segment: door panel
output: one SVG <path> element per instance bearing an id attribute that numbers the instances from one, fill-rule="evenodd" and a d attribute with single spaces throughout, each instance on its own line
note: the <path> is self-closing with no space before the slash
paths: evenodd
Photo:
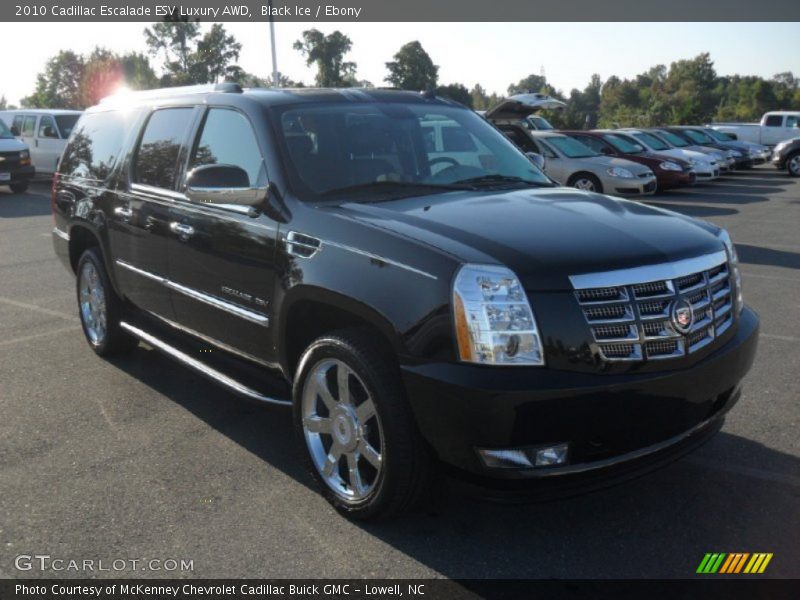
<path id="1" fill-rule="evenodd" d="M 48 115 L 44 115 L 40 117 L 37 129 L 37 134 L 35 143 L 41 158 L 37 168 L 40 172 L 49 174 L 55 172 L 56 164 L 64 145 L 64 141 L 58 138 L 58 130 L 54 118 Z"/>
<path id="2" fill-rule="evenodd" d="M 37 116 L 33 115 L 27 115 L 23 116 L 20 138 L 28 146 L 30 153 L 32 162 L 38 172 L 44 163 L 44 158 L 41 151 L 38 146 L 36 138 L 36 134 L 38 122 Z"/>
<path id="3" fill-rule="evenodd" d="M 171 210 L 171 232 L 168 247 L 171 280 L 176 284 L 172 297 L 177 320 L 180 324 L 234 348 L 263 360 L 270 361 L 274 354 L 267 341 L 274 277 L 274 264 L 278 225 L 263 215 L 252 217 L 246 208 L 195 203 L 186 198 L 174 203 Z M 214 164 L 235 165 L 246 171 L 251 187 L 266 186 L 262 151 L 249 121 L 245 115 L 232 109 L 211 107 L 205 115 L 188 163 L 188 172 L 197 167 Z"/>

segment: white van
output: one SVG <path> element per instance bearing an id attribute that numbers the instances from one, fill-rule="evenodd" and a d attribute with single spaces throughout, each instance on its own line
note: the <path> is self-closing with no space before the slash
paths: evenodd
<path id="1" fill-rule="evenodd" d="M 9 186 L 14 193 L 22 193 L 27 189 L 30 179 L 34 176 L 35 170 L 31 163 L 30 154 L 26 145 L 14 137 L 12 133 L 2 120 L 0 120 L 0 186 Z"/>
<path id="2" fill-rule="evenodd" d="M 0 111 L 0 117 L 16 136 L 28 146 L 33 164 L 38 174 L 50 175 L 55 172 L 57 164 L 66 145 L 67 139 L 82 112 L 71 110 L 27 109 Z"/>

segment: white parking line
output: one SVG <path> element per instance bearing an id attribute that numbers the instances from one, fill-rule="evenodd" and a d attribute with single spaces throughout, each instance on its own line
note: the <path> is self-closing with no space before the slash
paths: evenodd
<path id="1" fill-rule="evenodd" d="M 785 341 L 796 342 L 800 342 L 800 338 L 792 336 L 787 336 L 772 334 L 765 334 L 763 333 L 759 336 L 765 338 L 778 340 Z"/>
<path id="2" fill-rule="evenodd" d="M 0 303 L 30 310 L 51 316 L 71 321 L 77 321 L 78 319 L 77 315 L 73 315 L 52 310 L 29 303 L 21 302 L 5 297 L 0 297 Z"/>
<path id="3" fill-rule="evenodd" d="M 767 275 L 757 274 L 743 270 L 742 273 L 745 277 L 750 277 L 764 279 L 778 280 L 794 282 L 800 283 L 800 278 L 782 277 L 784 276 Z"/>
<path id="4" fill-rule="evenodd" d="M 24 342 L 43 337 L 74 331 L 79 328 L 79 325 L 71 325 L 73 326 L 48 331 L 21 337 L 0 341 L 0 347 L 11 345 L 18 343 Z"/>

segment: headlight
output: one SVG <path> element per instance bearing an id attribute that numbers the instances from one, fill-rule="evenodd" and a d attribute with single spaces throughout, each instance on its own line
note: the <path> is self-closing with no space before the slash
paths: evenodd
<path id="1" fill-rule="evenodd" d="M 19 158 L 25 160 L 23 159 L 28 159 L 30 156 L 30 154 L 28 150 L 21 150 L 19 154 Z"/>
<path id="2" fill-rule="evenodd" d="M 726 230 L 722 229 L 718 235 L 725 247 L 734 281 L 736 287 L 735 294 L 735 303 L 736 315 L 740 314 L 744 306 L 743 302 L 742 285 L 741 277 L 738 265 L 738 256 L 735 247 L 729 234 Z"/>
<path id="3" fill-rule="evenodd" d="M 776 153 L 783 149 L 784 147 L 788 146 L 789 142 L 788 140 L 779 143 L 773 148 Z M 763 151 L 762 152 L 766 150 L 766 148 L 765 148 L 761 150 Z"/>
<path id="4" fill-rule="evenodd" d="M 681 166 L 676 163 L 668 161 L 660 163 L 659 167 L 663 170 L 668 171 L 682 171 Z"/>
<path id="5" fill-rule="evenodd" d="M 465 362 L 489 365 L 513 365 L 536 366 L 544 365 L 542 345 L 535 317 L 520 282 L 513 272 L 502 266 L 468 264 L 461 267 L 455 278 L 453 290 L 453 305 L 456 334 L 460 359 Z"/>
<path id="6" fill-rule="evenodd" d="M 607 168 L 607 172 L 610 176 L 624 178 L 634 178 L 633 173 L 627 169 L 619 167 L 613 167 L 608 169 Z"/>

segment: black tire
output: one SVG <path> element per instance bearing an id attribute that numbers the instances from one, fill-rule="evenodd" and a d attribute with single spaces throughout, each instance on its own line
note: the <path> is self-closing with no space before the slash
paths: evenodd
<path id="1" fill-rule="evenodd" d="M 796 177 L 800 177 L 800 151 L 791 154 L 787 156 L 786 163 L 786 169 L 789 176 Z"/>
<path id="2" fill-rule="evenodd" d="M 11 183 L 9 186 L 12 192 L 20 194 L 26 192 L 29 186 L 29 181 L 23 181 L 25 182 Z"/>
<path id="3" fill-rule="evenodd" d="M 586 172 L 580 172 L 572 175 L 566 184 L 570 187 L 577 187 L 578 182 L 583 180 L 591 182 L 594 189 L 589 191 L 593 191 L 597 193 L 603 193 L 603 186 L 599 179 L 593 174 Z M 578 189 L 584 189 L 583 187 Z"/>
<path id="4" fill-rule="evenodd" d="M 127 353 L 134 349 L 138 345 L 138 340 L 120 328 L 120 324 L 124 313 L 123 302 L 117 295 L 110 282 L 99 249 L 94 246 L 84 251 L 78 262 L 76 273 L 76 294 L 79 316 L 84 334 L 91 348 L 100 356 L 109 356 Z M 81 304 L 81 287 L 82 279 L 81 275 L 88 262 L 97 274 L 105 300 L 105 333 L 101 338 L 93 339 L 87 319 Z"/>
<path id="5" fill-rule="evenodd" d="M 315 340 L 305 351 L 300 360 L 293 388 L 295 429 L 302 447 L 306 466 L 316 481 L 324 497 L 343 515 L 357 520 L 379 520 L 410 512 L 432 497 L 434 465 L 433 455 L 420 434 L 406 398 L 396 359 L 366 330 L 350 329 L 331 333 Z M 303 427 L 302 398 L 309 375 L 322 361 L 342 361 L 360 379 L 374 403 L 383 439 L 381 468 L 374 481 L 374 487 L 363 499 L 346 501 L 334 492 L 325 481 L 315 465 Z"/>

